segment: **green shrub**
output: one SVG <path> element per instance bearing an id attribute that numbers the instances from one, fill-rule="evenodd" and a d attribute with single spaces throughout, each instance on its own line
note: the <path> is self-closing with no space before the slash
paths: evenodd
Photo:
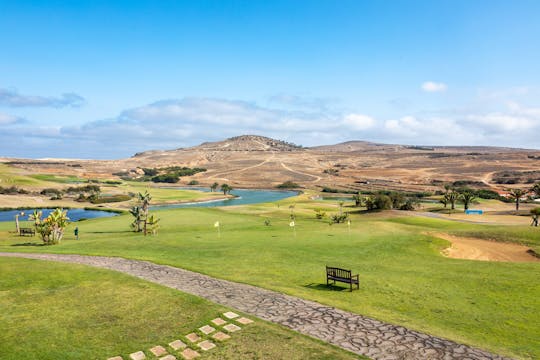
<path id="1" fill-rule="evenodd" d="M 40 193 L 41 195 L 52 196 L 61 196 L 63 193 L 63 191 L 55 188 L 44 188 Z"/>
<path id="2" fill-rule="evenodd" d="M 92 204 L 97 204 L 108 203 L 121 202 L 131 200 L 131 196 L 119 194 L 119 195 L 106 196 L 102 197 L 95 195 L 90 196 L 88 199 Z"/>
<path id="3" fill-rule="evenodd" d="M 8 195 L 23 194 L 29 194 L 29 191 L 22 189 L 15 187 L 17 186 L 13 186 L 6 188 L 4 188 L 0 186 L 0 194 Z"/>
<path id="4" fill-rule="evenodd" d="M 281 184 L 277 185 L 276 188 L 283 189 L 292 189 L 301 187 L 298 184 L 291 181 L 286 181 Z"/>
<path id="5" fill-rule="evenodd" d="M 318 208 L 314 209 L 314 210 L 316 214 L 315 215 L 316 219 L 322 219 L 326 217 L 326 212 L 319 208 Z"/>
<path id="6" fill-rule="evenodd" d="M 158 175 L 151 178 L 152 181 L 156 183 L 177 183 L 179 180 L 179 176 L 175 174 L 165 174 L 163 175 Z"/>

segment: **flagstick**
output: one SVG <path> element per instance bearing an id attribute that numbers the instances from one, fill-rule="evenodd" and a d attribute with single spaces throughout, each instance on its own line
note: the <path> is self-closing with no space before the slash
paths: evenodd
<path id="1" fill-rule="evenodd" d="M 297 227 L 293 226 L 294 237 L 296 238 L 296 228 Z"/>

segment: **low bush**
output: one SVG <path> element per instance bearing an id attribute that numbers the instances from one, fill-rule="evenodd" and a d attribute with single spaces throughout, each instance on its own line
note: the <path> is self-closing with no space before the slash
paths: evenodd
<path id="1" fill-rule="evenodd" d="M 281 184 L 277 185 L 276 188 L 283 189 L 292 189 L 301 187 L 298 184 L 291 181 L 286 181 Z"/>
<path id="2" fill-rule="evenodd" d="M 93 204 L 97 204 L 108 203 L 121 202 L 131 200 L 131 196 L 119 194 L 120 195 L 116 195 L 106 196 L 101 197 L 94 195 L 91 196 L 87 199 Z"/>
<path id="3" fill-rule="evenodd" d="M 13 186 L 5 188 L 0 186 L 0 194 L 8 195 L 25 194 L 29 194 L 29 191 L 22 189 L 19 188 L 15 186 Z"/>

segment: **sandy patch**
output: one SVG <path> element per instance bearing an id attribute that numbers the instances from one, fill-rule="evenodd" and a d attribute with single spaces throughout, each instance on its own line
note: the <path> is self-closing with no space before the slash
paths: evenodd
<path id="1" fill-rule="evenodd" d="M 526 246 L 517 244 L 491 241 L 468 237 L 460 237 L 443 233 L 435 233 L 431 235 L 447 240 L 452 243 L 451 247 L 443 250 L 442 255 L 452 258 L 486 261 L 524 262 L 539 262 L 540 259 L 527 252 L 530 248 Z"/>

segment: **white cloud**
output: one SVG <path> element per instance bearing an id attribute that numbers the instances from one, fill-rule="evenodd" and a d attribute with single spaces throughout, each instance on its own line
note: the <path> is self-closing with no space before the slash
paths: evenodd
<path id="1" fill-rule="evenodd" d="M 0 114 L 0 125 L 16 125 L 3 127 L 0 133 L 0 155 L 13 155 L 13 139 L 18 139 L 20 152 L 35 149 L 36 157 L 77 157 L 116 158 L 129 156 L 137 152 L 153 149 L 169 149 L 197 145 L 202 142 L 219 140 L 243 134 L 258 134 L 289 141 L 306 146 L 336 143 L 349 140 L 367 140 L 376 142 L 427 145 L 481 145 L 539 147 L 538 138 L 540 131 L 540 109 L 527 107 L 515 102 L 508 102 L 497 111 L 481 112 L 476 109 L 444 111 L 433 113 L 412 113 L 397 118 L 379 119 L 357 112 L 346 112 L 333 109 L 288 110 L 266 107 L 250 102 L 210 98 L 184 98 L 160 101 L 123 111 L 116 117 L 87 123 L 81 126 L 62 127 L 28 124 L 13 116 Z"/>
<path id="2" fill-rule="evenodd" d="M 16 124 L 24 122 L 25 121 L 21 118 L 13 115 L 2 113 L 0 113 L 0 125 L 9 125 Z"/>
<path id="3" fill-rule="evenodd" d="M 371 128 L 376 125 L 376 121 L 371 117 L 366 115 L 360 114 L 356 114 L 352 113 L 345 116 L 343 122 L 347 126 L 348 126 L 353 130 L 366 130 Z"/>
<path id="4" fill-rule="evenodd" d="M 83 105 L 85 101 L 85 99 L 79 95 L 74 93 L 67 93 L 63 94 L 59 97 L 49 97 L 33 95 L 27 95 L 19 94 L 16 90 L 2 89 L 0 87 L 0 105 L 12 107 L 52 107 L 56 108 L 69 107 L 79 107 Z"/>
<path id="5" fill-rule="evenodd" d="M 421 89 L 426 92 L 445 92 L 447 89 L 447 85 L 444 83 L 440 82 L 426 81 L 421 85 Z"/>

